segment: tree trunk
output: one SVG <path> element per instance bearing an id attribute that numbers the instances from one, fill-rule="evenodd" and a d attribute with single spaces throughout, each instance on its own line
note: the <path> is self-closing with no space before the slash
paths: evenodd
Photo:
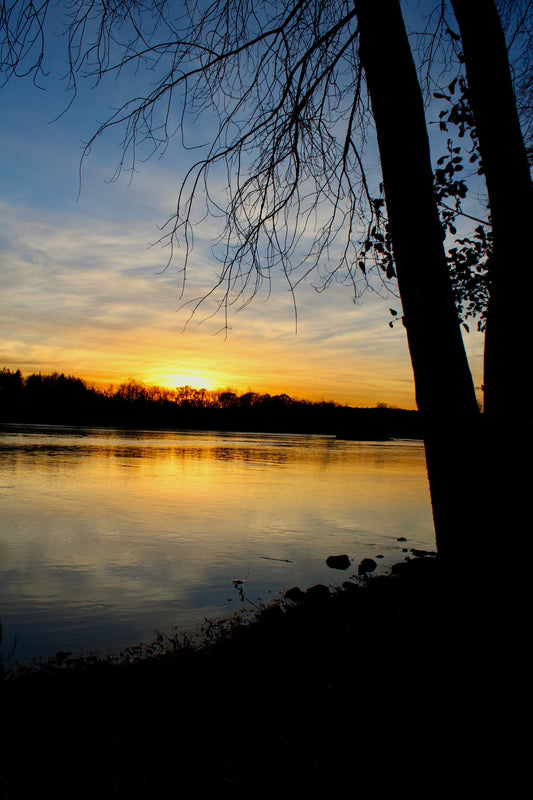
<path id="1" fill-rule="evenodd" d="M 502 547 L 510 534 L 512 543 L 521 541 L 522 526 L 526 525 L 531 481 L 531 452 L 533 433 L 531 400 L 533 388 L 533 361 L 530 348 L 531 334 L 529 284 L 533 263 L 530 239 L 533 219 L 533 186 L 515 101 L 504 34 L 493 0 L 451 0 L 460 31 L 467 75 L 469 101 L 474 117 L 487 188 L 492 222 L 494 256 L 490 274 L 491 286 L 485 345 L 485 416 L 490 447 L 484 455 L 485 462 L 491 465 L 487 486 L 490 500 L 492 525 L 499 529 Z"/>
<path id="2" fill-rule="evenodd" d="M 453 299 L 440 222 L 437 210 L 423 102 L 398 0 L 356 0 L 360 39 L 360 54 L 376 127 L 388 216 L 415 384 L 417 404 L 423 418 L 427 464 L 438 552 L 447 559 L 462 553 L 472 555 L 477 541 L 475 523 L 478 504 L 469 464 L 464 455 L 478 428 L 479 414 L 472 378 L 464 349 L 456 307 Z"/>
<path id="3" fill-rule="evenodd" d="M 530 298 L 520 299 L 520 289 L 527 288 L 533 265 L 531 247 L 524 244 L 533 220 L 533 187 L 513 91 L 505 40 L 499 17 L 493 0 L 451 0 L 460 31 L 467 77 L 469 102 L 474 116 L 488 193 L 494 240 L 494 257 L 491 270 L 491 295 L 487 326 L 484 384 L 485 392 L 485 410 L 488 415 L 507 415 L 512 404 L 516 404 L 518 397 L 531 398 L 533 387 L 533 363 L 531 357 L 525 357 L 525 347 L 530 335 Z"/>

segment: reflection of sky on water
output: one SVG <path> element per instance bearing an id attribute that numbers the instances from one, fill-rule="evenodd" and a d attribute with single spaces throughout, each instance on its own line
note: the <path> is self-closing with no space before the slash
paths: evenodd
<path id="1" fill-rule="evenodd" d="M 266 600 L 288 586 L 341 582 L 354 573 L 361 557 L 383 555 L 382 565 L 390 564 L 402 557 L 402 547 L 433 548 L 433 535 L 422 444 L 413 442 L 355 443 L 316 437 L 240 434 L 91 431 L 5 427 L 0 430 L 0 615 L 4 628 L 4 653 L 16 634 L 18 658 L 65 649 L 119 647 L 152 638 L 154 630 L 188 629 L 206 617 L 219 616 L 242 606 L 232 580 L 243 580 L 247 598 Z M 354 568 L 342 573 L 325 567 L 326 556 L 347 552 Z M 399 536 L 409 539 L 405 546 L 397 542 Z"/>

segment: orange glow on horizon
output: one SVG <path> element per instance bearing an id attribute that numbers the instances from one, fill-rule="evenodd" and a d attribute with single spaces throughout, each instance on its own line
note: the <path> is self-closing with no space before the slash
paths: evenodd
<path id="1" fill-rule="evenodd" d="M 150 384 L 160 386 L 164 388 L 173 389 L 185 386 L 189 386 L 195 389 L 204 389 L 211 391 L 220 387 L 220 382 L 215 381 L 211 378 L 197 374 L 187 373 L 173 373 L 161 376 L 149 381 Z"/>
<path id="2" fill-rule="evenodd" d="M 100 391 L 117 390 L 121 384 L 131 381 L 137 381 L 148 387 L 159 387 L 170 391 L 186 386 L 196 389 L 204 389 L 210 392 L 223 391 L 234 391 L 238 396 L 248 392 L 273 395 L 286 394 L 295 400 L 314 402 L 329 402 L 356 407 L 371 407 L 382 403 L 402 408 L 417 408 L 408 393 L 398 396 L 387 387 L 372 380 L 373 376 L 364 376 L 355 390 L 334 381 L 330 383 L 329 390 L 325 390 L 321 383 L 314 380 L 314 375 L 290 376 L 285 370 L 278 375 L 265 364 L 263 376 L 252 375 L 248 378 L 233 376 L 229 377 L 208 369 L 203 372 L 198 371 L 168 372 L 153 366 L 150 370 L 124 368 L 123 364 L 118 364 L 115 370 L 109 368 L 103 371 L 85 368 L 80 364 L 79 368 L 55 362 L 46 362 L 21 370 L 25 378 L 40 371 L 44 376 L 55 372 L 79 378 L 89 387 L 93 387 Z M 6 367 L 16 369 L 18 365 L 7 363 Z"/>
<path id="3" fill-rule="evenodd" d="M 231 391 L 240 396 L 248 392 L 274 395 L 287 394 L 294 400 L 313 402 L 329 402 L 356 407 L 371 407 L 383 403 L 392 407 L 407 408 L 417 408 L 413 403 L 397 401 L 389 397 L 383 400 L 383 392 L 372 395 L 356 397 L 344 396 L 342 392 L 336 393 L 317 392 L 316 387 L 310 387 L 307 391 L 303 388 L 293 389 L 289 386 L 271 384 L 255 385 L 248 383 L 240 385 L 237 381 L 220 378 L 210 378 L 190 373 L 183 373 L 144 377 L 136 377 L 102 378 L 102 376 L 90 376 L 68 372 L 76 377 L 80 377 L 88 386 L 93 386 L 100 391 L 112 387 L 115 391 L 122 383 L 126 383 L 130 380 L 138 381 L 148 387 L 152 386 L 170 390 L 174 390 L 186 386 L 196 390 L 204 389 L 209 392 Z"/>

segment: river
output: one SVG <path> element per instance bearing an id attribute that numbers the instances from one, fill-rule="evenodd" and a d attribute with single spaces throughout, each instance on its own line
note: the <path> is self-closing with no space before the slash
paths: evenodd
<path id="1" fill-rule="evenodd" d="M 111 651 L 153 640 L 156 632 L 193 631 L 204 621 L 270 602 L 280 592 L 295 585 L 305 588 L 318 582 L 333 586 L 355 577 L 361 558 L 372 557 L 382 572 L 407 555 L 410 548 L 435 549 L 423 446 L 419 441 L 355 442 L 317 436 L 199 432 L 163 432 L 4 425 L 0 427 L 0 616 L 3 636 L 0 652 L 4 659 L 20 661 L 52 655 L 58 651 Z M 330 569 L 325 562 L 328 555 L 348 554 L 352 565 L 345 571 Z"/>

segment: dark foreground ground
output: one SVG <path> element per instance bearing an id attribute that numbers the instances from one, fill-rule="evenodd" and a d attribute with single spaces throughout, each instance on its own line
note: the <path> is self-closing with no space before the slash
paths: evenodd
<path id="1" fill-rule="evenodd" d="M 303 597 L 264 610 L 256 623 L 243 627 L 234 626 L 204 648 L 175 647 L 175 652 L 121 665 L 105 662 L 52 663 L 34 673 L 6 678 L 1 686 L 0 798 L 170 798 L 205 796 L 287 797 L 393 795 L 425 797 L 524 797 L 519 774 L 529 736 L 530 722 L 526 696 L 515 686 L 515 653 L 492 616 L 495 608 L 476 593 L 466 601 L 434 557 L 425 556 L 398 566 L 391 576 L 373 578 L 329 595 L 323 587 L 307 591 Z"/>

